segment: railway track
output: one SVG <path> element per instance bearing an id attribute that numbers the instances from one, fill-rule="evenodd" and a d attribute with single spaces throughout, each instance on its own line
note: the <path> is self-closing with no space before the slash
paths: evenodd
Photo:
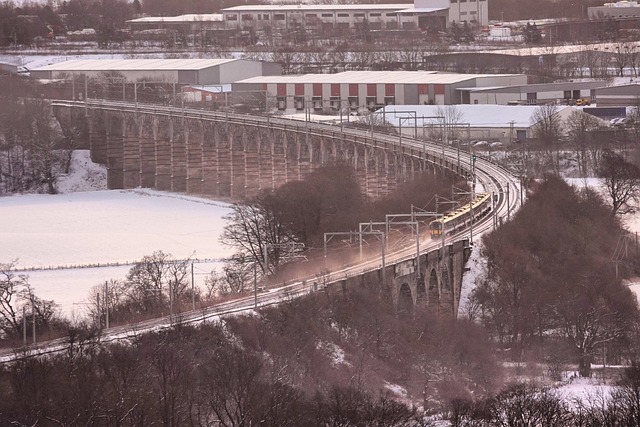
<path id="1" fill-rule="evenodd" d="M 475 153 L 403 136 L 391 135 L 354 129 L 340 129 L 334 125 L 318 124 L 264 116 L 254 116 L 161 106 L 109 101 L 76 102 L 72 101 L 54 101 L 53 105 L 58 107 L 93 108 L 122 112 L 135 112 L 205 120 L 220 121 L 264 128 L 288 130 L 308 133 L 319 136 L 353 138 L 355 142 L 383 147 L 392 150 L 401 150 L 407 155 L 413 155 L 421 159 L 448 161 L 459 166 L 474 178 L 478 190 L 489 192 L 495 197 L 491 214 L 483 217 L 473 224 L 472 230 L 465 229 L 446 237 L 447 243 L 470 237 L 477 237 L 509 219 L 522 204 L 522 194 L 519 179 L 500 165 Z M 213 320 L 219 317 L 276 304 L 313 292 L 313 282 L 319 280 L 318 274 L 306 277 L 300 277 L 290 284 L 202 309 L 145 321 L 130 325 L 113 327 L 103 331 L 95 340 L 104 343 L 133 338 L 141 333 L 173 327 L 177 323 L 199 323 Z M 67 337 L 30 346 L 26 349 L 0 349 L 0 364 L 20 358 L 66 351 L 71 346 Z M 380 269 L 382 264 L 382 257 L 374 257 L 365 261 L 357 262 L 322 275 L 320 279 L 323 285 L 330 285 L 349 277 Z M 415 245 L 388 252 L 385 258 L 387 265 L 415 258 Z M 443 241 L 420 236 L 420 252 L 428 252 L 443 245 Z"/>

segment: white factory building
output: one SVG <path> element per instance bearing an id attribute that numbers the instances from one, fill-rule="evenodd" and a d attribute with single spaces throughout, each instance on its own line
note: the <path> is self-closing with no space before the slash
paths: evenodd
<path id="1" fill-rule="evenodd" d="M 602 6 L 588 7 L 588 15 L 589 19 L 615 19 L 636 18 L 640 18 L 640 4 L 636 1 L 617 1 L 619 2 L 605 3 Z"/>
<path id="2" fill-rule="evenodd" d="M 476 25 L 488 25 L 488 0 L 414 0 L 414 4 L 323 4 L 313 5 L 309 4 L 245 5 L 227 8 L 221 11 L 226 28 L 250 29 L 268 29 L 281 32 L 300 28 L 322 30 L 357 28 L 365 24 L 372 30 L 447 28 L 451 22 L 466 22 Z"/>
<path id="3" fill-rule="evenodd" d="M 477 105 L 436 106 L 430 105 L 403 105 L 401 106 L 387 106 L 377 111 L 377 115 L 383 117 L 385 121 L 393 126 L 404 135 L 421 138 L 443 140 L 450 144 L 460 141 L 495 141 L 506 143 L 517 141 L 521 142 L 533 136 L 533 127 L 536 122 L 536 113 L 539 107 L 533 106 Z M 564 122 L 578 108 L 567 106 L 557 106 L 557 113 L 560 120 Z"/>
<path id="4" fill-rule="evenodd" d="M 527 84 L 527 76 L 522 74 L 460 74 L 429 71 L 349 71 L 335 74 L 315 74 L 256 77 L 239 81 L 232 85 L 232 91 L 240 93 L 255 92 L 263 93 L 272 109 L 287 113 L 306 111 L 317 113 L 334 113 L 347 109 L 352 112 L 362 112 L 371 111 L 385 105 L 422 104 L 460 104 L 462 100 L 459 88 L 506 86 Z"/>
<path id="5" fill-rule="evenodd" d="M 75 60 L 58 63 L 31 70 L 31 77 L 38 79 L 64 79 L 73 76 L 86 76 L 95 78 L 108 74 L 112 76 L 115 74 L 123 78 L 125 82 L 142 82 L 164 83 L 184 85 L 192 84 L 199 85 L 216 85 L 229 84 L 239 80 L 257 76 L 274 75 L 281 75 L 281 65 L 274 63 L 234 59 L 88 59 L 86 60 Z"/>

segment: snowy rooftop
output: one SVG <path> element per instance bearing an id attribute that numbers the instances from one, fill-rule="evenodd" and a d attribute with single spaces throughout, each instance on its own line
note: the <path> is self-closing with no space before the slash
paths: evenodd
<path id="1" fill-rule="evenodd" d="M 324 83 L 347 84 L 360 84 L 364 83 L 379 84 L 451 84 L 484 77 L 498 77 L 519 76 L 515 74 L 469 74 L 441 73 L 434 71 L 348 71 L 334 74 L 312 74 L 280 76 L 260 76 L 242 80 L 236 83 Z"/>
<path id="2" fill-rule="evenodd" d="M 35 69 L 34 71 L 129 71 L 160 70 L 164 71 L 181 70 L 199 70 L 221 65 L 230 62 L 237 61 L 237 59 L 87 59 L 85 60 L 75 60 L 67 61 L 46 66 Z"/>
<path id="3" fill-rule="evenodd" d="M 223 9 L 224 12 L 230 12 L 235 11 L 239 12 L 246 11 L 295 11 L 297 10 L 306 12 L 313 11 L 338 11 L 356 10 L 360 11 L 381 10 L 385 10 L 396 11 L 411 8 L 414 4 L 322 4 L 316 5 L 296 4 L 292 5 L 286 4 L 279 4 L 275 5 L 272 4 L 268 5 L 245 5 L 232 7 Z"/>
<path id="4" fill-rule="evenodd" d="M 493 50 L 481 50 L 473 52 L 475 53 L 487 53 L 508 55 L 521 56 L 534 56 L 560 54 L 568 54 L 585 51 L 614 52 L 622 46 L 618 43 L 592 43 L 594 44 L 546 46 Z M 636 47 L 640 47 L 640 42 L 626 42 L 623 46 Z"/>
<path id="5" fill-rule="evenodd" d="M 436 7 L 430 8 L 417 8 L 412 8 L 404 9 L 397 12 L 400 13 L 431 13 L 441 11 L 443 10 L 447 10 L 447 8 L 440 8 Z"/>
<path id="6" fill-rule="evenodd" d="M 459 124 L 468 124 L 473 128 L 510 126 L 513 121 L 513 126 L 519 128 L 531 126 L 533 117 L 538 107 L 532 106 L 475 105 L 455 105 L 456 112 L 460 114 Z M 408 105 L 396 106 L 390 105 L 378 111 L 384 111 L 386 120 L 397 128 L 402 118 L 404 127 L 407 118 L 418 117 L 418 126 L 425 124 L 438 124 L 438 116 L 442 116 L 444 111 L 442 106 L 434 105 Z M 558 106 L 558 113 L 567 108 L 575 108 L 564 106 Z"/>
<path id="7" fill-rule="evenodd" d="M 222 85 L 191 85 L 187 87 L 197 90 L 199 90 L 204 92 L 217 93 L 227 93 L 231 92 L 231 85 L 229 84 L 226 84 Z"/>
<path id="8" fill-rule="evenodd" d="M 185 14 L 183 15 L 167 17 L 146 17 L 134 19 L 126 21 L 128 23 L 158 23 L 169 22 L 173 23 L 180 22 L 194 22 L 217 21 L 223 21 L 223 14 Z"/>

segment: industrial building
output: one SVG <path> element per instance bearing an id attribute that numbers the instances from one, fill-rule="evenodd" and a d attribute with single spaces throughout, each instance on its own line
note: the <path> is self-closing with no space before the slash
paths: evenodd
<path id="1" fill-rule="evenodd" d="M 476 105 L 440 106 L 426 105 L 404 105 L 400 106 L 386 106 L 375 113 L 405 135 L 421 138 L 443 140 L 447 143 L 454 144 L 463 141 L 480 141 L 508 143 L 513 142 L 521 142 L 532 137 L 532 128 L 535 124 L 535 114 L 539 107 L 531 106 Z M 573 112 L 579 110 L 575 107 L 557 106 L 557 114 L 563 122 Z"/>
<path id="2" fill-rule="evenodd" d="M 211 30 L 216 30 L 224 28 L 223 14 L 186 14 L 182 15 L 169 17 L 144 17 L 125 21 L 132 33 L 153 30 L 173 30 L 191 34 Z"/>
<path id="3" fill-rule="evenodd" d="M 79 76 L 84 75 L 92 78 L 109 75 L 113 78 L 114 73 L 125 82 L 142 82 L 165 83 L 183 85 L 193 84 L 198 85 L 215 85 L 228 84 L 239 80 L 257 76 L 281 75 L 281 65 L 274 63 L 234 59 L 120 59 L 116 60 L 102 59 L 88 59 L 86 60 L 74 60 L 50 65 L 31 70 L 31 77 L 38 79 L 64 79 L 70 76 Z"/>
<path id="4" fill-rule="evenodd" d="M 640 84 L 636 83 L 629 84 L 619 85 L 616 86 L 602 87 L 596 90 L 597 101 L 598 107 L 617 107 L 636 106 L 640 104 Z"/>
<path id="5" fill-rule="evenodd" d="M 536 105 L 552 103 L 571 105 L 586 100 L 590 103 L 596 101 L 596 89 L 606 86 L 606 81 L 589 81 L 587 82 L 565 82 L 541 84 L 511 85 L 513 86 L 460 88 L 462 104 L 485 104 L 508 105 Z"/>
<path id="6" fill-rule="evenodd" d="M 640 6 L 637 1 L 623 1 L 625 0 L 612 3 L 606 3 L 602 6 L 588 7 L 588 17 L 593 20 L 598 19 L 619 19 L 640 18 Z"/>
<path id="7" fill-rule="evenodd" d="M 522 74 L 465 74 L 443 73 L 431 71 L 349 71 L 335 74 L 314 74 L 279 76 L 265 76 L 246 79 L 237 82 L 232 85 L 233 92 L 263 92 L 272 110 L 285 112 L 306 111 L 336 113 L 347 109 L 351 112 L 363 112 L 375 110 L 384 105 L 423 104 L 436 104 L 441 105 L 462 103 L 460 88 L 487 87 L 522 85 L 527 83 L 527 76 Z"/>
<path id="8" fill-rule="evenodd" d="M 335 4 L 313 5 L 304 4 L 288 5 L 245 5 L 228 8 L 221 10 L 226 27 L 246 30 L 250 28 L 275 31 L 288 31 L 300 28 L 311 30 L 353 29 L 366 25 L 370 30 L 423 29 L 443 29 L 453 22 L 466 22 L 477 25 L 488 25 L 488 0 L 414 0 L 414 4 Z"/>

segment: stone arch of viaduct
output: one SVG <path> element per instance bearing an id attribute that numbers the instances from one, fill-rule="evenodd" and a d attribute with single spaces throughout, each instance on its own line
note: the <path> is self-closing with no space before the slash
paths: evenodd
<path id="1" fill-rule="evenodd" d="M 274 189 L 287 182 L 301 179 L 318 167 L 333 162 L 343 162 L 353 165 L 360 183 L 367 195 L 375 198 L 394 190 L 399 183 L 410 179 L 420 172 L 441 173 L 445 170 L 464 176 L 468 173 L 456 162 L 410 145 L 397 143 L 389 138 L 364 131 L 340 131 L 339 127 L 304 123 L 260 117 L 220 114 L 166 107 L 146 108 L 124 104 L 117 107 L 54 102 L 55 114 L 62 126 L 82 116 L 86 117 L 89 133 L 89 145 L 92 160 L 107 167 L 108 189 L 148 188 L 199 195 L 228 200 L 239 200 L 253 196 L 263 189 Z M 415 271 L 416 259 L 387 265 L 386 272 L 376 271 L 378 278 L 386 277 L 399 311 L 412 312 L 415 305 L 424 305 L 435 310 L 455 314 L 457 307 L 463 268 L 469 254 L 468 244 L 459 242 L 422 255 L 420 271 Z M 349 280 L 364 280 L 363 276 Z"/>

